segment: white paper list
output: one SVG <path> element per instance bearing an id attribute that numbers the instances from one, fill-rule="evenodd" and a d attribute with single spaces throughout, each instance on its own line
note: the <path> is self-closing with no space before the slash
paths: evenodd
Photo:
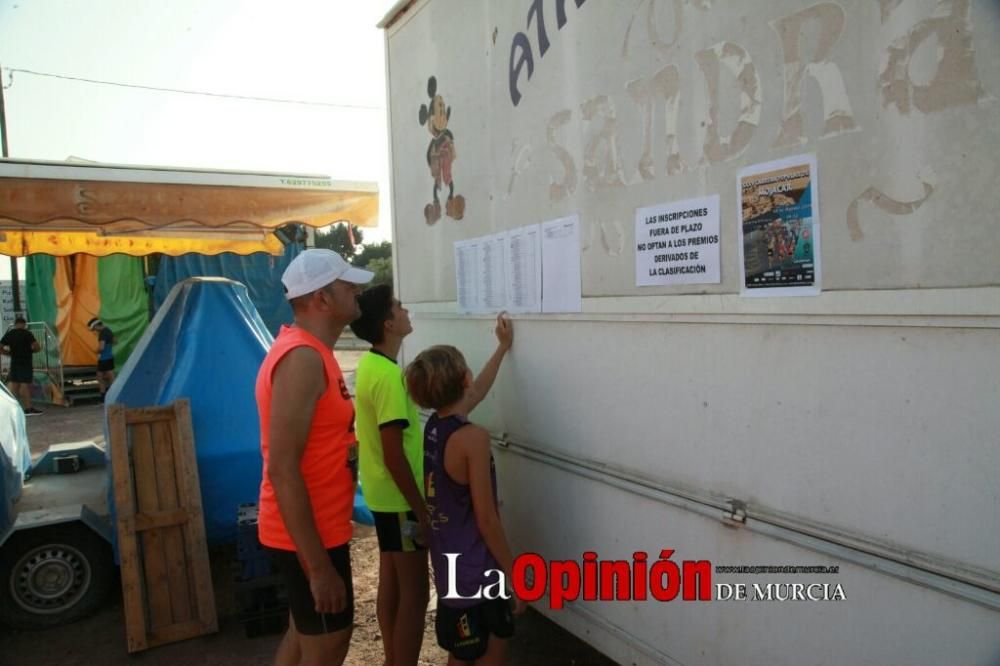
<path id="1" fill-rule="evenodd" d="M 540 226 L 536 224 L 510 231 L 507 235 L 505 247 L 506 251 L 507 309 L 510 313 L 541 313 L 541 275 Z"/>
<path id="2" fill-rule="evenodd" d="M 574 215 L 546 222 L 541 225 L 542 268 L 542 310 L 547 313 L 570 312 L 580 312 L 582 308 L 579 216 Z"/>
<path id="3" fill-rule="evenodd" d="M 487 236 L 480 239 L 480 255 L 481 259 L 480 282 L 478 291 L 481 296 L 481 308 L 483 312 L 499 312 L 507 308 L 507 291 L 504 248 L 507 233 L 500 233 L 491 236 Z"/>
<path id="4" fill-rule="evenodd" d="M 479 243 L 478 239 L 455 242 L 454 246 L 457 289 L 458 311 L 465 314 L 475 313 L 479 311 L 478 276 L 480 272 L 479 263 Z"/>

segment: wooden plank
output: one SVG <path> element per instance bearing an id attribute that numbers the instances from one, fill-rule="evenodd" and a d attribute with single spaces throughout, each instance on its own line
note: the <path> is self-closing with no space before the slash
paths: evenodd
<path id="1" fill-rule="evenodd" d="M 150 628 L 172 624 L 172 613 L 165 553 L 160 529 L 151 529 L 141 533 L 139 538 L 142 546 L 146 591 L 149 614 L 148 623 Z M 135 479 L 135 489 L 137 512 L 137 522 L 142 519 L 144 514 L 158 514 L 160 509 L 157 487 L 156 466 L 149 424 L 132 425 L 132 456 Z"/>
<path id="2" fill-rule="evenodd" d="M 175 472 L 175 461 L 177 454 L 177 443 L 172 436 L 172 429 L 168 420 L 150 424 L 154 447 L 153 451 L 157 469 L 157 487 L 161 512 L 160 516 L 166 518 L 171 514 L 181 514 L 181 519 L 174 526 L 164 527 L 161 531 L 167 565 L 167 574 L 172 612 L 173 623 L 187 622 L 195 616 L 195 610 L 191 601 L 191 582 L 185 565 L 186 553 L 184 548 L 183 525 L 192 520 L 190 508 L 179 508 L 179 499 L 178 478 Z"/>
<path id="3" fill-rule="evenodd" d="M 201 496 L 198 478 L 193 431 L 189 401 L 181 398 L 174 403 L 176 418 L 171 423 L 172 437 L 176 445 L 174 449 L 178 487 L 182 502 L 191 512 L 191 519 L 184 528 L 184 539 L 189 567 L 196 595 L 197 616 L 209 631 L 217 631 L 218 627 L 202 510 Z"/>
<path id="4" fill-rule="evenodd" d="M 124 405 L 114 404 L 108 408 L 109 429 L 116 511 L 118 515 L 118 546 L 121 564 L 121 576 L 126 624 L 127 650 L 131 653 L 148 648 L 143 594 L 136 534 L 130 527 L 130 522 L 135 516 L 131 465 L 129 461 L 127 432 Z"/>
<path id="5" fill-rule="evenodd" d="M 155 529 L 161 529 L 161 538 L 167 534 L 164 528 L 173 528 L 179 530 L 187 522 L 191 519 L 191 514 L 189 510 L 185 508 L 177 508 L 153 513 L 140 514 L 133 519 L 133 528 L 136 532 L 140 532 Z M 182 551 L 179 555 L 183 558 L 185 555 Z"/>
<path id="6" fill-rule="evenodd" d="M 116 499 L 128 646 L 131 652 L 216 631 L 218 627 L 208 556 L 189 405 L 185 399 L 172 406 L 130 409 L 118 404 L 109 408 Z"/>
<path id="7" fill-rule="evenodd" d="M 132 408 L 128 409 L 126 413 L 127 425 L 133 425 L 163 421 L 169 422 L 176 416 L 172 406 L 167 406 Z"/>

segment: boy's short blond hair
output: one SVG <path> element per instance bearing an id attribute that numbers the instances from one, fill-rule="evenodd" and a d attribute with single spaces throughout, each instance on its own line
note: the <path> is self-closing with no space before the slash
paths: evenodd
<path id="1" fill-rule="evenodd" d="M 407 388 L 414 401 L 422 407 L 436 410 L 457 403 L 463 396 L 466 388 L 465 383 L 468 367 L 462 353 L 452 345 L 437 345 L 422 351 L 407 367 L 405 373 Z"/>

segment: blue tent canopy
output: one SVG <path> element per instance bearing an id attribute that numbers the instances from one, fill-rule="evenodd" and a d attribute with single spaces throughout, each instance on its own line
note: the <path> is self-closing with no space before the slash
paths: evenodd
<path id="1" fill-rule="evenodd" d="M 284 297 L 280 278 L 288 264 L 303 250 L 299 243 L 290 243 L 281 257 L 260 253 L 243 256 L 227 253 L 213 256 L 190 254 L 177 257 L 163 256 L 160 260 L 153 292 L 154 309 L 158 310 L 165 302 L 175 285 L 191 277 L 206 276 L 215 276 L 228 278 L 246 285 L 248 297 L 271 334 L 276 335 L 281 325 L 292 322 L 291 309 Z"/>

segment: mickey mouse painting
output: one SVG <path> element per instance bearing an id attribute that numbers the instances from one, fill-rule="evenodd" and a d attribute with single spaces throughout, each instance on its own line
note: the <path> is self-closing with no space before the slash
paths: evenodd
<path id="1" fill-rule="evenodd" d="M 432 137 L 426 153 L 426 159 L 434 181 L 433 192 L 433 201 L 424 207 L 425 220 L 428 225 L 434 225 L 441 217 L 441 207 L 439 199 L 439 191 L 442 186 L 448 186 L 448 195 L 445 207 L 446 214 L 456 220 L 461 220 L 464 214 L 465 200 L 461 195 L 455 196 L 452 169 L 453 162 L 457 159 L 454 136 L 448 128 L 451 109 L 447 107 L 442 96 L 437 94 L 437 84 L 435 76 L 431 76 L 428 81 L 427 91 L 431 103 L 421 105 L 419 112 L 420 125 L 426 125 Z"/>

